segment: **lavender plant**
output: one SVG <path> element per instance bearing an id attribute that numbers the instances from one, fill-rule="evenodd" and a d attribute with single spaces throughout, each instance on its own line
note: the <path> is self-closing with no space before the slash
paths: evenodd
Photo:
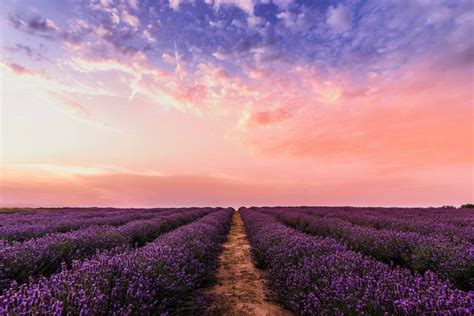
<path id="1" fill-rule="evenodd" d="M 448 280 L 461 289 L 470 290 L 474 288 L 474 245 L 464 240 L 454 242 L 450 239 L 440 235 L 424 235 L 419 233 L 389 230 L 356 225 L 337 217 L 327 217 L 312 216 L 305 213 L 280 209 L 276 211 L 266 210 L 270 214 L 275 215 L 284 223 L 301 231 L 315 235 L 333 238 L 354 250 L 373 257 L 386 263 L 394 264 L 409 268 L 415 272 L 423 273 L 430 270 L 442 278 Z"/>
<path id="2" fill-rule="evenodd" d="M 196 292 L 207 282 L 217 266 L 217 258 L 228 231 L 233 209 L 224 209 L 207 215 L 202 218 L 162 236 L 142 248 L 117 254 L 99 254 L 92 259 L 81 262 L 75 261 L 71 269 L 63 269 L 63 271 L 48 278 L 42 278 L 38 281 L 10 288 L 0 298 L 0 314 L 94 315 L 140 315 L 165 314 L 169 312 L 189 312 L 197 307 Z"/>
<path id="3" fill-rule="evenodd" d="M 395 314 L 409 315 L 422 314 L 445 315 L 469 315 L 473 313 L 474 293 L 454 289 L 431 272 L 427 272 L 423 275 L 411 273 L 408 269 L 393 267 L 351 250 L 332 239 L 308 235 L 281 224 L 272 216 L 254 210 L 240 209 L 252 247 L 252 251 L 258 265 L 268 270 L 268 277 L 279 301 L 293 311 L 306 315 L 337 314 L 367 314 L 374 315 Z"/>
<path id="4" fill-rule="evenodd" d="M 176 211 L 172 214 L 166 214 L 157 213 L 152 219 L 132 221 L 119 227 L 106 226 L 93 226 L 72 232 L 51 234 L 41 238 L 28 240 L 22 243 L 6 244 L 0 245 L 0 289 L 4 291 L 14 281 L 21 284 L 27 281 L 30 277 L 45 276 L 58 272 L 64 262 L 68 266 L 75 260 L 81 260 L 92 256 L 100 250 L 112 249 L 118 247 L 124 248 L 139 247 L 152 240 L 158 236 L 177 227 L 190 222 L 209 213 L 212 209 L 193 209 L 185 211 Z"/>

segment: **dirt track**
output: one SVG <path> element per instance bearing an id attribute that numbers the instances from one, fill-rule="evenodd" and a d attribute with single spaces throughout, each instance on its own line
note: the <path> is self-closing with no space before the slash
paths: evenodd
<path id="1" fill-rule="evenodd" d="M 214 298 L 214 302 L 208 310 L 208 314 L 213 315 L 269 315 L 267 316 L 293 315 L 265 297 L 266 285 L 261 271 L 255 267 L 251 260 L 250 245 L 247 240 L 243 222 L 239 213 L 236 212 L 233 216 L 231 228 L 228 241 L 224 245 L 224 250 L 220 257 L 220 267 L 217 274 L 217 284 L 208 291 Z"/>

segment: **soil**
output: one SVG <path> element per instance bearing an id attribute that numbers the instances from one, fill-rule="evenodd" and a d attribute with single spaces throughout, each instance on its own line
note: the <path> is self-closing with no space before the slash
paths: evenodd
<path id="1" fill-rule="evenodd" d="M 208 309 L 207 314 L 212 315 L 257 315 L 280 316 L 293 315 L 291 313 L 270 300 L 266 295 L 268 291 L 264 276 L 264 272 L 256 268 L 251 259 L 250 245 L 247 239 L 243 222 L 239 213 L 235 212 L 233 216 L 229 237 L 220 256 L 220 266 L 216 275 L 217 283 L 210 289 L 208 293 L 213 299 L 213 303 Z"/>

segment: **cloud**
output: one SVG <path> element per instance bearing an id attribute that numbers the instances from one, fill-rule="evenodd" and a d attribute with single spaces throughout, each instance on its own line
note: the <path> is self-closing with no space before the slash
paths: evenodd
<path id="1" fill-rule="evenodd" d="M 27 45 L 19 44 L 14 44 L 16 45 L 12 46 L 3 47 L 4 50 L 9 52 L 14 53 L 20 52 L 33 59 L 37 61 L 42 61 L 47 59 L 40 50 L 34 48 Z"/>
<path id="2" fill-rule="evenodd" d="M 384 174 L 378 174 L 368 170 L 362 180 L 351 177 L 355 171 L 350 169 L 343 178 L 331 177 L 320 178 L 313 182 L 307 182 L 302 187 L 301 182 L 285 182 L 277 181 L 265 182 L 222 175 L 176 174 L 165 175 L 161 174 L 134 173 L 109 170 L 96 172 L 93 167 L 83 168 L 73 168 L 74 174 L 70 174 L 70 168 L 46 168 L 39 166 L 39 170 L 35 172 L 30 168 L 13 173 L 3 169 L 1 174 L 9 176 L 2 179 L 0 186 L 1 197 L 0 206 L 62 207 L 71 206 L 155 207 L 210 206 L 293 205 L 349 205 L 399 206 L 459 204 L 468 199 L 471 194 L 472 184 L 469 177 L 462 168 L 444 168 L 435 175 L 428 176 L 430 171 L 423 168 L 410 175 L 395 175 L 389 171 Z M 439 181 L 432 181 L 433 177 Z"/>
<path id="3" fill-rule="evenodd" d="M 131 14 L 126 10 L 123 10 L 122 13 L 122 20 L 130 25 L 134 27 L 138 27 L 140 24 L 140 23 L 139 19 L 135 16 Z"/>
<path id="4" fill-rule="evenodd" d="M 174 56 L 170 56 L 172 55 L 166 53 L 162 54 L 161 58 L 165 63 L 170 64 L 175 64 L 176 61 Z"/>
<path id="5" fill-rule="evenodd" d="M 148 30 L 144 30 L 142 34 L 143 34 L 143 36 L 149 44 L 152 44 L 157 42 L 157 41 L 151 34 Z"/>
<path id="6" fill-rule="evenodd" d="M 57 101 L 57 105 L 59 109 L 67 113 L 73 118 L 80 121 L 85 122 L 93 126 L 104 128 L 110 131 L 116 132 L 120 132 L 120 131 L 111 127 L 107 124 L 95 118 L 92 114 L 87 108 L 77 101 L 68 96 L 63 93 L 53 92 L 55 91 L 49 91 L 49 96 L 53 99 Z"/>
<path id="7" fill-rule="evenodd" d="M 178 10 L 179 6 L 181 2 L 181 0 L 169 0 L 169 4 L 170 8 L 172 8 L 174 10 Z"/>
<path id="8" fill-rule="evenodd" d="M 41 80 L 49 80 L 48 74 L 43 70 L 38 70 L 26 67 L 22 65 L 15 63 L 1 63 L 0 61 L 0 68 L 2 68 L 6 69 L 10 72 L 17 76 L 26 76 L 31 77 L 34 81 L 34 79 Z"/>
<path id="9" fill-rule="evenodd" d="M 287 10 L 289 6 L 293 3 L 293 0 L 273 0 L 273 3 L 278 6 L 281 10 Z"/>
<path id="10" fill-rule="evenodd" d="M 28 95 L 34 96 L 41 100 L 46 100 L 46 104 L 56 108 L 66 113 L 71 117 L 80 121 L 116 132 L 117 130 L 96 119 L 87 108 L 82 105 L 76 98 L 81 95 L 107 95 L 106 91 L 99 87 L 90 87 L 84 84 L 69 84 L 59 81 L 54 77 L 42 70 L 31 69 L 21 65 L 13 63 L 1 63 L 0 69 L 6 71 L 1 74 L 7 79 L 9 84 L 16 89 L 21 89 L 28 91 Z M 12 104 L 10 100 L 9 104 Z"/>
<path id="11" fill-rule="evenodd" d="M 18 14 L 14 15 L 9 15 L 8 20 L 12 26 L 18 30 L 47 40 L 56 41 L 61 41 L 67 43 L 76 44 L 80 42 L 83 37 L 87 34 L 89 30 L 75 28 L 72 32 L 62 29 L 52 20 L 36 15 L 28 16 Z"/>
<path id="12" fill-rule="evenodd" d="M 232 56 L 227 52 L 221 49 L 219 49 L 215 52 L 211 54 L 216 58 L 220 60 L 226 60 Z"/>
<path id="13" fill-rule="evenodd" d="M 201 206 L 222 206 L 250 204 L 260 204 L 282 201 L 282 194 L 288 194 L 295 191 L 286 185 L 271 185 L 223 175 L 176 174 L 166 175 L 157 175 L 142 173 L 113 172 L 113 171 L 95 173 L 88 170 L 84 173 L 81 168 L 74 168 L 76 173 L 64 175 L 63 170 L 57 168 L 45 169 L 40 166 L 37 176 L 32 178 L 34 171 L 28 170 L 30 181 L 20 181 L 22 174 L 17 173 L 0 183 L 0 190 L 2 194 L 1 204 L 21 204 L 34 197 L 36 206 L 107 206 L 130 207 Z"/>
<path id="14" fill-rule="evenodd" d="M 50 95 L 53 97 L 58 99 L 61 103 L 64 108 L 69 111 L 77 118 L 89 121 L 94 121 L 92 116 L 90 112 L 83 106 L 78 102 L 70 99 L 60 94 L 51 92 Z"/>
<path id="15" fill-rule="evenodd" d="M 21 16 L 17 15 L 9 15 L 8 20 L 12 26 L 19 30 L 35 34 L 36 33 L 43 34 L 43 36 L 47 36 L 48 33 L 51 34 L 57 33 L 59 30 L 55 23 L 48 19 L 43 19 L 42 17 L 35 15 L 31 17 L 27 18 Z"/>
<path id="16" fill-rule="evenodd" d="M 260 27 L 264 25 L 266 21 L 264 18 L 253 15 L 249 15 L 249 16 L 247 19 L 247 24 L 251 27 Z"/>
<path id="17" fill-rule="evenodd" d="M 272 110 L 260 111 L 256 111 L 246 118 L 246 124 L 253 126 L 253 125 L 260 126 L 272 124 L 280 122 L 290 118 L 294 115 L 291 112 L 288 108 L 277 108 L 279 109 Z"/>
<path id="18" fill-rule="evenodd" d="M 257 1 L 255 0 L 205 0 L 206 3 L 213 6 L 216 10 L 220 9 L 221 7 L 230 6 L 236 7 L 240 9 L 246 13 L 247 15 L 252 16 L 254 13 L 254 8 Z"/>
<path id="19" fill-rule="evenodd" d="M 327 19 L 327 23 L 335 32 L 342 33 L 350 29 L 352 24 L 352 15 L 350 9 L 340 3 L 338 6 L 331 6 L 328 11 Z"/>
<path id="20" fill-rule="evenodd" d="M 219 10 L 222 7 L 230 6 L 239 8 L 240 9 L 250 16 L 253 16 L 255 4 L 257 3 L 257 0 L 204 0 L 205 3 L 209 5 L 214 7 L 215 10 Z M 188 3 L 194 3 L 194 0 L 169 0 L 169 7 L 176 11 L 179 10 L 179 5 L 185 2 Z M 287 0 L 281 0 L 282 4 Z"/>
<path id="21" fill-rule="evenodd" d="M 129 0 L 127 1 L 129 5 L 132 9 L 137 10 L 139 9 L 139 0 Z"/>
<path id="22" fill-rule="evenodd" d="M 351 161 L 368 164 L 375 170 L 391 165 L 409 173 L 414 172 L 421 166 L 435 170 L 444 166 L 465 166 L 472 165 L 474 156 L 466 153 L 471 151 L 473 142 L 471 130 L 472 108 L 469 102 L 472 98 L 472 93 L 467 87 L 467 77 L 459 72 L 446 77 L 445 70 L 438 70 L 429 63 L 401 71 L 402 75 L 392 78 L 378 77 L 376 82 L 371 83 L 372 89 L 356 91 L 342 86 L 340 96 L 328 107 L 315 107 L 312 103 L 313 98 L 302 99 L 290 120 L 283 121 L 282 129 L 260 130 L 254 133 L 251 129 L 247 131 L 252 143 L 265 153 L 272 156 L 283 156 L 315 160 L 322 164 L 331 164 L 335 162 L 347 163 Z M 265 115 L 263 120 L 272 118 Z"/>
<path id="23" fill-rule="evenodd" d="M 3 64 L 7 67 L 14 73 L 18 75 L 36 75 L 37 73 L 37 72 L 18 64 L 14 63 L 6 63 L 8 64 Z"/>
<path id="24" fill-rule="evenodd" d="M 26 27 L 30 30 L 34 32 L 55 32 L 60 31 L 58 27 L 53 21 L 48 19 L 44 19 L 38 16 L 33 16 L 27 21 L 26 22 Z"/>

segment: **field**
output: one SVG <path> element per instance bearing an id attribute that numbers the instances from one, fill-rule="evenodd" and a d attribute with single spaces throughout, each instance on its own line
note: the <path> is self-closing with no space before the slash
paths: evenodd
<path id="1" fill-rule="evenodd" d="M 0 315 L 110 315 L 186 314 L 235 315 L 251 315 L 390 314 L 413 315 L 417 314 L 470 315 L 474 312 L 474 210 L 431 208 L 427 209 L 326 207 L 263 207 L 259 208 L 240 208 L 238 212 L 231 208 L 131 209 L 80 208 L 76 209 L 10 209 L 0 212 Z"/>

